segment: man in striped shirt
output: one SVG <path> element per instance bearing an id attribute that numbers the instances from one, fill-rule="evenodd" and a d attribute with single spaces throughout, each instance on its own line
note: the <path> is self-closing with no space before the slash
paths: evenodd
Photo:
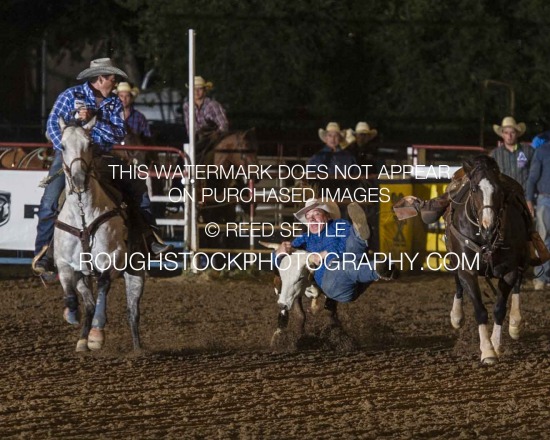
<path id="1" fill-rule="evenodd" d="M 494 132 L 503 139 L 503 144 L 494 149 L 490 154 L 496 161 L 502 173 L 514 179 L 522 186 L 525 191 L 529 174 L 529 170 L 534 153 L 533 148 L 528 144 L 523 144 L 517 141 L 525 132 L 526 128 L 524 123 L 517 123 L 513 117 L 510 116 L 503 119 L 501 126 L 493 125 Z"/>

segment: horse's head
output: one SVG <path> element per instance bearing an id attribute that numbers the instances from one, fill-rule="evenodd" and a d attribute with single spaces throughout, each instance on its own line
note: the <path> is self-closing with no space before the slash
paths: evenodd
<path id="1" fill-rule="evenodd" d="M 62 137 L 61 141 L 63 149 L 63 167 L 69 183 L 70 191 L 78 193 L 86 191 L 88 186 L 88 182 L 93 165 L 93 152 L 89 135 L 90 131 L 95 123 L 95 117 L 83 126 L 78 126 L 71 124 L 66 124 L 61 117 L 59 122 L 62 133 Z"/>
<path id="2" fill-rule="evenodd" d="M 258 147 L 254 128 L 248 130 L 232 133 L 223 138 L 214 149 L 214 164 L 220 166 L 239 166 L 258 165 L 257 153 Z"/>
<path id="3" fill-rule="evenodd" d="M 503 190 L 500 178 L 500 171 L 498 165 L 494 159 L 488 156 L 480 155 L 473 159 L 473 161 L 466 161 L 463 165 L 466 173 L 470 182 L 470 191 L 469 206 L 466 206 L 466 210 L 473 214 L 481 230 L 481 235 L 484 240 L 489 242 L 494 238 L 495 234 L 498 230 L 499 220 L 503 212 L 505 194 Z"/>

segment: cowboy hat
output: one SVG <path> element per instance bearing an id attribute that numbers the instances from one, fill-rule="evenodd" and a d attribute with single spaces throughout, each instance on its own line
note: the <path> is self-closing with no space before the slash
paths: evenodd
<path id="1" fill-rule="evenodd" d="M 319 199 L 312 198 L 307 200 L 304 207 L 294 214 L 297 219 L 302 223 L 307 224 L 306 213 L 314 209 L 320 209 L 324 211 L 329 215 L 331 219 L 337 219 L 341 218 L 340 210 L 338 206 L 335 202 L 331 201 L 326 201 Z"/>
<path id="2" fill-rule="evenodd" d="M 340 144 L 341 148 L 346 148 L 356 140 L 353 130 L 350 128 L 344 130 L 345 132 L 345 138 Z"/>
<path id="3" fill-rule="evenodd" d="M 502 137 L 502 132 L 504 128 L 511 127 L 515 129 L 517 133 L 518 137 L 524 134 L 526 130 L 526 126 L 523 122 L 518 124 L 514 118 L 510 116 L 503 118 L 501 126 L 493 125 L 494 132 L 498 135 Z"/>
<path id="4" fill-rule="evenodd" d="M 119 83 L 115 90 L 117 94 L 121 92 L 126 92 L 130 93 L 133 97 L 135 97 L 139 95 L 139 88 L 135 87 L 136 86 L 132 87 L 129 82 L 122 82 L 120 83 Z"/>
<path id="5" fill-rule="evenodd" d="M 101 59 L 91 60 L 90 67 L 80 72 L 76 79 L 78 80 L 82 80 L 95 77 L 102 75 L 117 75 L 122 77 L 125 79 L 129 79 L 126 73 L 120 69 L 114 66 L 110 58 L 99 58 Z"/>
<path id="6" fill-rule="evenodd" d="M 358 122 L 355 129 L 354 134 L 365 134 L 370 136 L 368 137 L 374 138 L 377 134 L 378 133 L 376 129 L 371 129 L 367 122 Z"/>
<path id="7" fill-rule="evenodd" d="M 345 139 L 345 131 L 340 129 L 340 127 L 338 123 L 334 122 L 329 122 L 327 125 L 326 130 L 319 128 L 318 133 L 320 138 L 324 143 L 325 139 L 325 137 L 328 132 L 336 132 L 340 134 L 341 139 Z"/>
<path id="8" fill-rule="evenodd" d="M 214 88 L 212 87 L 214 86 L 212 82 L 210 81 L 205 81 L 205 79 L 201 76 L 195 76 L 194 79 L 194 88 L 205 88 L 207 92 Z M 186 84 L 187 89 L 188 88 L 188 84 Z"/>

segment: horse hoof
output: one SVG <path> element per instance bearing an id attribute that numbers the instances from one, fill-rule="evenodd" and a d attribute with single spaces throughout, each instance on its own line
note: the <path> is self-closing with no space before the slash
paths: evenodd
<path id="1" fill-rule="evenodd" d="M 487 357 L 481 360 L 481 364 L 484 365 L 493 365 L 497 364 L 499 358 L 495 357 L 490 356 L 492 357 Z"/>
<path id="2" fill-rule="evenodd" d="M 458 318 L 451 316 L 451 319 L 450 319 L 452 327 L 455 329 L 461 329 L 464 323 L 464 318 L 462 317 Z"/>
<path id="3" fill-rule="evenodd" d="M 79 339 L 76 346 L 76 352 L 84 352 L 88 351 L 88 343 L 87 339 Z"/>
<path id="4" fill-rule="evenodd" d="M 71 311 L 67 306 L 64 310 L 63 315 L 66 322 L 72 325 L 79 325 L 79 321 L 78 310 Z"/>
<path id="5" fill-rule="evenodd" d="M 90 350 L 98 350 L 102 348 L 104 344 L 104 331 L 105 330 L 101 329 L 92 328 L 90 331 L 88 338 L 88 342 L 87 345 Z"/>
<path id="6" fill-rule="evenodd" d="M 509 328 L 509 334 L 512 339 L 517 340 L 520 338 L 520 327 L 518 326 L 514 326 L 510 325 Z"/>

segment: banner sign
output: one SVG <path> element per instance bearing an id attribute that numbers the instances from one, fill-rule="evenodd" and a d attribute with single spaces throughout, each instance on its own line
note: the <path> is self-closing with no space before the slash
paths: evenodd
<path id="1" fill-rule="evenodd" d="M 38 187 L 39 182 L 47 175 L 47 171 L 11 170 L 0 170 L 0 250 L 34 250 L 37 223 L 38 219 L 37 215 L 40 202 L 44 189 Z"/>

